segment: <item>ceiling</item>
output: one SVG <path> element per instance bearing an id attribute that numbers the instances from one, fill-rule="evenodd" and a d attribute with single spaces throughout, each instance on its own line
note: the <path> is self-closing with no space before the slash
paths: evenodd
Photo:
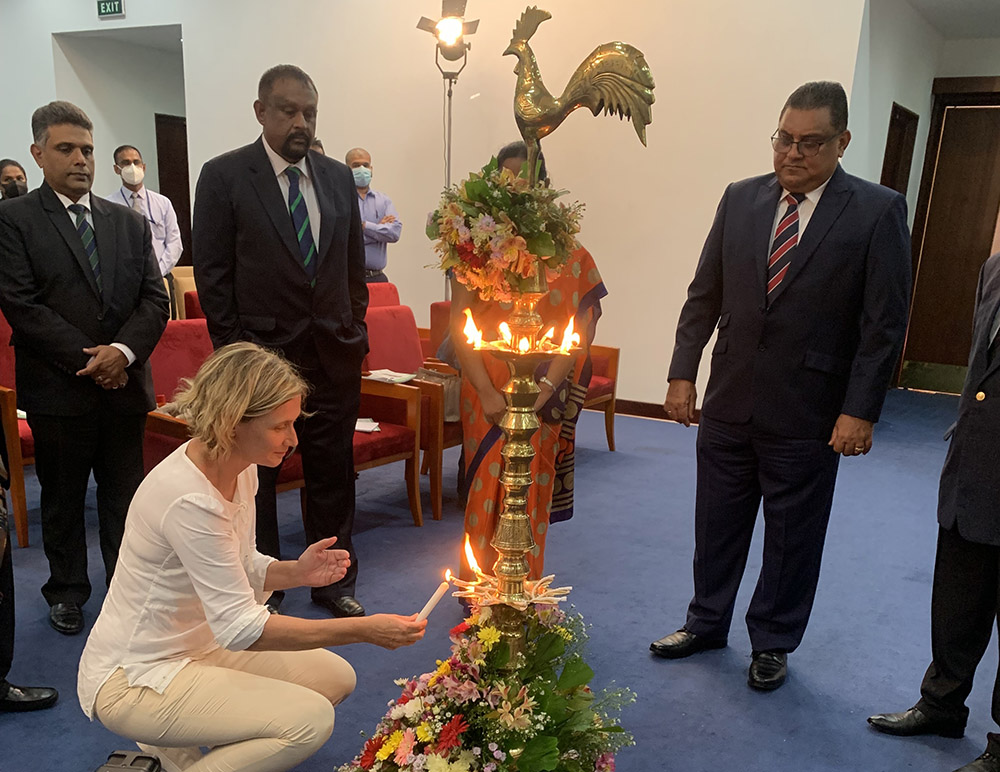
<path id="1" fill-rule="evenodd" d="M 181 25 L 171 25 L 136 27 L 122 27 L 78 32 L 62 33 L 65 37 L 99 39 L 118 42 L 180 55 L 182 51 Z"/>
<path id="2" fill-rule="evenodd" d="M 1000 0 L 907 0 L 919 12 L 947 39 L 980 38 L 1000 38 Z"/>

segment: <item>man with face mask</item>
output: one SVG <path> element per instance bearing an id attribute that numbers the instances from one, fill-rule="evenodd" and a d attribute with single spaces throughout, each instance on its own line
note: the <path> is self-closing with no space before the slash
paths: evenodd
<path id="1" fill-rule="evenodd" d="M 312 589 L 312 601 L 339 617 L 364 615 L 364 607 L 353 597 L 358 564 L 351 542 L 355 504 L 353 438 L 360 398 L 361 363 L 369 347 L 364 319 L 369 298 L 364 278 L 364 249 L 357 195 L 351 172 L 345 165 L 313 150 L 319 96 L 311 77 L 294 65 L 277 65 L 262 75 L 253 109 L 263 132 L 258 141 L 210 160 L 203 166 L 196 189 L 192 235 L 195 279 L 214 346 L 248 340 L 278 351 L 298 367 L 310 386 L 304 417 L 296 422 L 306 490 L 305 533 L 311 542 L 336 535 L 338 548 L 349 551 L 351 562 L 347 575 L 336 584 Z M 259 466 L 256 502 L 256 545 L 262 553 L 280 558 L 275 487 L 280 467 Z M 281 600 L 272 594 L 272 607 Z"/>
<path id="2" fill-rule="evenodd" d="M 26 173 L 22 165 L 13 159 L 1 159 L 0 164 L 0 200 L 16 198 L 28 192 Z"/>
<path id="3" fill-rule="evenodd" d="M 382 193 L 371 189 L 372 167 L 370 154 L 361 147 L 351 149 L 344 160 L 352 170 L 358 195 L 364 235 L 365 255 L 365 282 L 389 282 L 384 270 L 387 264 L 387 243 L 396 243 L 400 237 L 402 224 L 390 199 Z"/>
<path id="4" fill-rule="evenodd" d="M 146 166 L 138 149 L 130 145 L 122 145 L 114 151 L 114 172 L 121 177 L 123 185 L 106 198 L 112 202 L 126 206 L 142 214 L 149 224 L 152 236 L 153 247 L 162 276 L 167 276 L 180 259 L 183 250 L 180 231 L 173 206 L 168 198 L 147 188 L 143 183 Z"/>

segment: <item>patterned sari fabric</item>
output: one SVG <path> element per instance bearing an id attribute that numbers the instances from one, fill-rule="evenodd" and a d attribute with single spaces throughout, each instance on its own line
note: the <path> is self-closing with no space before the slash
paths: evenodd
<path id="1" fill-rule="evenodd" d="M 536 547 L 527 555 L 531 579 L 542 577 L 545 544 L 549 523 L 571 518 L 573 509 L 575 427 L 592 375 L 589 354 L 577 358 L 572 370 L 540 412 L 541 427 L 531 439 L 535 454 L 531 468 L 533 482 L 526 501 Z M 467 379 L 463 379 L 461 405 L 466 471 L 463 491 L 467 496 L 465 527 L 478 561 L 485 571 L 490 571 L 498 555 L 489 544 L 500 512 L 503 490 L 501 482 L 503 436 L 501 429 L 486 420 L 476 390 Z M 593 258 L 584 248 L 573 253 L 558 279 L 549 282 L 550 291 L 536 307 L 544 322 L 543 330 L 555 325 L 558 339 L 571 316 L 575 317 L 575 327 L 588 347 L 593 340 L 601 310 L 601 300 L 607 293 Z M 508 315 L 511 307 L 493 303 L 481 303 L 472 310 L 478 326 L 490 337 Z M 482 359 L 494 385 L 500 391 L 510 377 L 507 366 L 486 353 Z M 472 573 L 463 556 L 461 576 L 472 580 Z M 536 373 L 536 379 L 544 375 L 549 367 L 544 364 Z"/>

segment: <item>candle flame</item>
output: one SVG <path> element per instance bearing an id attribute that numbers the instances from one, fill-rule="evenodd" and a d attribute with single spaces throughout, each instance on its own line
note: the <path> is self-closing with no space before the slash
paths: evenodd
<path id="1" fill-rule="evenodd" d="M 562 353 L 568 353 L 573 346 L 579 344 L 580 340 L 580 335 L 574 332 L 574 317 L 571 317 L 563 335 L 562 343 L 559 348 Z"/>
<path id="2" fill-rule="evenodd" d="M 463 312 L 466 316 L 466 322 L 463 331 L 467 338 L 467 342 L 476 349 L 482 348 L 483 334 L 476 326 L 470 309 L 466 308 Z"/>
<path id="3" fill-rule="evenodd" d="M 512 333 L 507 322 L 501 322 L 498 328 L 498 330 L 505 344 L 510 348 L 513 338 Z"/>
<path id="4" fill-rule="evenodd" d="M 451 569 L 447 569 L 445 573 L 445 581 L 450 582 L 452 578 L 452 574 L 450 570 Z"/>
<path id="5" fill-rule="evenodd" d="M 549 328 L 549 330 L 544 334 L 543 339 L 550 341 L 554 339 L 555 335 L 555 330 L 554 326 Z"/>
<path id="6" fill-rule="evenodd" d="M 476 559 L 473 551 L 471 547 L 470 535 L 466 534 L 465 539 L 465 544 L 464 549 L 466 558 L 469 565 L 477 575 L 481 575 L 482 573 L 481 569 Z"/>
<path id="7" fill-rule="evenodd" d="M 518 350 L 522 353 L 526 353 L 529 351 L 530 347 L 529 341 L 526 337 L 522 337 L 518 344 Z"/>

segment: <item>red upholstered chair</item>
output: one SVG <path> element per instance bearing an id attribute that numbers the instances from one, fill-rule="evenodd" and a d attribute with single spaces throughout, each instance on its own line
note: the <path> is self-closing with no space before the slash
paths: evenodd
<path id="1" fill-rule="evenodd" d="M 396 306 L 400 305 L 400 298 L 396 285 L 390 282 L 374 282 L 367 284 L 369 295 L 369 307 L 384 306 Z"/>
<path id="2" fill-rule="evenodd" d="M 583 407 L 591 409 L 602 410 L 605 414 L 605 425 L 609 451 L 615 451 L 614 424 L 616 401 L 616 391 L 620 352 L 619 348 L 596 345 L 591 345 L 590 350 L 593 367 L 593 372 Z"/>
<path id="3" fill-rule="evenodd" d="M 441 301 L 430 304 L 430 345 L 434 348 L 435 356 L 447 334 L 450 322 L 450 317 L 451 301 Z"/>
<path id="4" fill-rule="evenodd" d="M 184 318 L 189 319 L 206 319 L 205 314 L 199 301 L 197 291 L 188 291 L 184 293 L 184 299 L 183 303 L 184 307 Z"/>
<path id="5" fill-rule="evenodd" d="M 34 441 L 26 420 L 17 418 L 15 383 L 15 365 L 14 350 L 9 344 L 12 332 L 5 318 L 0 314 L 0 421 L 3 427 L 8 459 L 8 471 L 15 529 L 19 547 L 29 547 L 27 509 L 23 467 L 34 464 Z"/>
<path id="6" fill-rule="evenodd" d="M 442 363 L 425 361 L 417 326 L 411 309 L 406 306 L 369 307 L 366 323 L 368 327 L 370 351 L 366 359 L 365 368 L 369 370 L 388 369 L 402 373 L 414 373 L 423 366 L 439 370 L 455 372 Z M 420 448 L 424 450 L 424 465 L 429 472 L 432 513 L 435 520 L 441 519 L 442 497 L 443 452 L 446 448 L 460 445 L 462 441 L 461 421 L 445 422 L 444 417 L 444 394 L 442 384 L 416 380 L 409 382 L 421 390 Z"/>

